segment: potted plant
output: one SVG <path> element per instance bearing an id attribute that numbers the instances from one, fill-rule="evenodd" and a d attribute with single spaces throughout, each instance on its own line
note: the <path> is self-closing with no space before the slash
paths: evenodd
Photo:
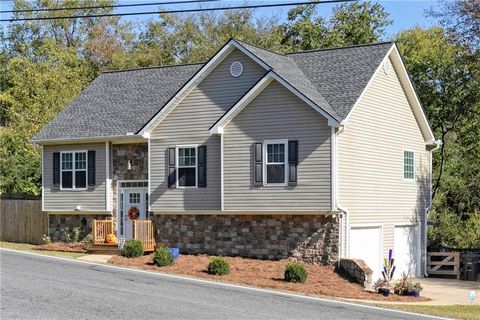
<path id="1" fill-rule="evenodd" d="M 419 282 L 414 283 L 416 284 L 411 283 L 411 285 L 408 290 L 408 294 L 411 296 L 418 297 L 416 298 L 420 297 L 420 291 L 424 290 Z"/>
<path id="2" fill-rule="evenodd" d="M 380 278 L 380 279 L 377 280 L 374 285 L 374 289 L 378 294 L 382 294 L 383 296 L 388 297 L 390 293 L 390 284 L 386 281 L 385 280 Z"/>

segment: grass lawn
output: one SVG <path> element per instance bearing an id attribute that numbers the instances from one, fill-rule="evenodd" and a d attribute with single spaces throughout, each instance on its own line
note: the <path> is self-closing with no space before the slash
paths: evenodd
<path id="1" fill-rule="evenodd" d="M 426 314 L 444 317 L 459 319 L 480 319 L 480 305 L 461 305 L 443 306 L 421 305 L 379 305 L 380 307 L 384 307 L 403 310 L 413 312 Z"/>
<path id="2" fill-rule="evenodd" d="M 83 253 L 67 252 L 51 251 L 39 250 L 35 250 L 36 245 L 26 244 L 20 243 L 4 242 L 0 242 L 0 247 L 3 248 L 16 250 L 30 252 L 52 256 L 62 257 L 75 259 L 81 257 L 86 255 Z"/>

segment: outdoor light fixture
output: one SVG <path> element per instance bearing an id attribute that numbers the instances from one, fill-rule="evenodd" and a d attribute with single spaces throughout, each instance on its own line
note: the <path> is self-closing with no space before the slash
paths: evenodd
<path id="1" fill-rule="evenodd" d="M 131 160 L 128 160 L 127 163 L 127 170 L 131 170 L 132 166 L 131 164 Z"/>

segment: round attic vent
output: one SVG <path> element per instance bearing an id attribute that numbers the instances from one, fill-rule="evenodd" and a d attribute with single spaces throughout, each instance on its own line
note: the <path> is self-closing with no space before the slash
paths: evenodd
<path id="1" fill-rule="evenodd" d="M 385 60 L 383 64 L 383 69 L 385 74 L 388 75 L 390 71 L 390 64 L 388 60 Z"/>
<path id="2" fill-rule="evenodd" d="M 241 62 L 236 61 L 232 63 L 230 67 L 230 72 L 233 77 L 239 77 L 243 72 L 243 66 Z"/>

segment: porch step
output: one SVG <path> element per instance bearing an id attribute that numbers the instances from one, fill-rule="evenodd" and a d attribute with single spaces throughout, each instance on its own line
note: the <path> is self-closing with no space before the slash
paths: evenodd
<path id="1" fill-rule="evenodd" d="M 100 254 L 115 255 L 119 255 L 117 244 L 95 244 L 86 250 L 90 254 Z"/>

